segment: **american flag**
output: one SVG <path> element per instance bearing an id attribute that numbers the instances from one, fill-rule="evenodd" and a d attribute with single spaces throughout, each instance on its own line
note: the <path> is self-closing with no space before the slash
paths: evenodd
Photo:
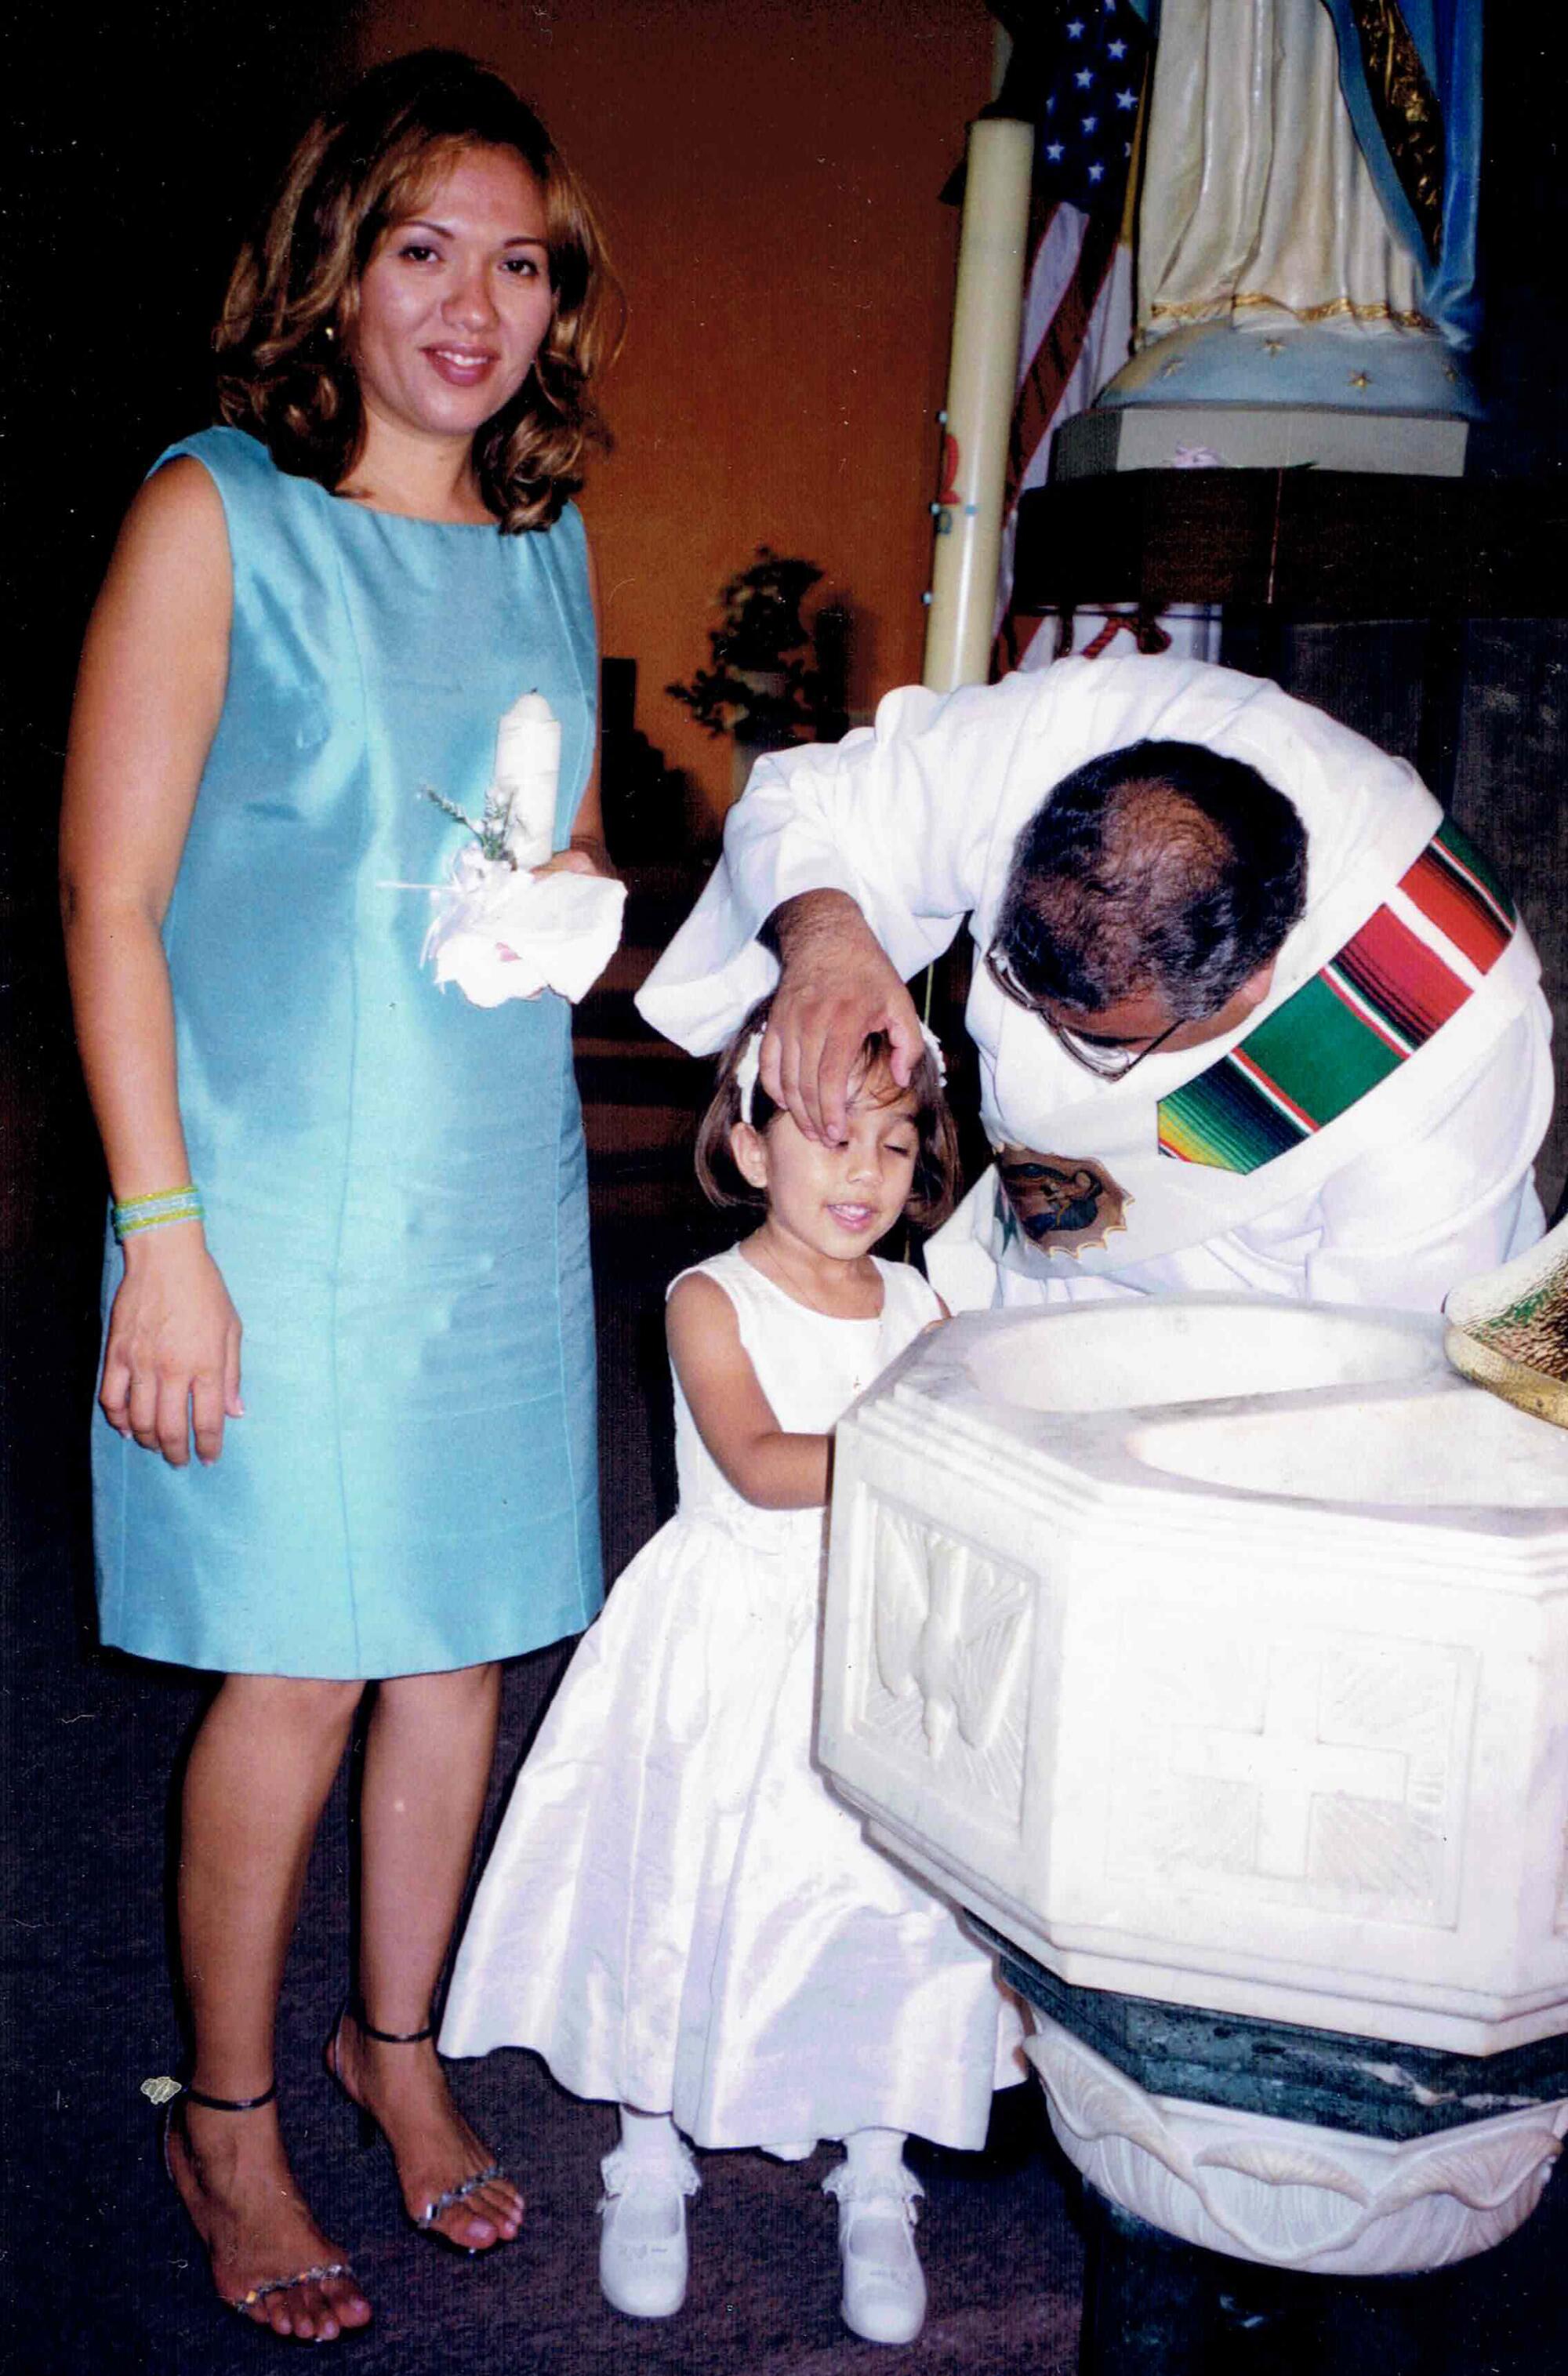
<path id="1" fill-rule="evenodd" d="M 1039 128 L 1017 397 L 1012 427 L 998 600 L 997 668 L 1020 666 L 1040 622 L 1012 616 L 1010 606 L 1017 504 L 1022 493 L 1045 482 L 1055 425 L 1086 407 L 1128 356 L 1133 323 L 1132 262 L 1123 225 L 1151 41 L 1137 0 L 1052 0 L 1045 6 L 1012 0 L 992 9 L 1013 37 L 1013 55 L 993 113 L 1033 120 Z"/>

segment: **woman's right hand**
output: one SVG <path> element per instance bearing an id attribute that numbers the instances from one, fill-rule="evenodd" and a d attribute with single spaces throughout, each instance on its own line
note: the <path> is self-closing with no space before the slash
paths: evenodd
<path id="1" fill-rule="evenodd" d="M 193 1428 L 197 1457 L 208 1466 L 221 1453 L 225 1419 L 244 1416 L 239 1390 L 242 1325 L 197 1223 L 179 1223 L 130 1239 L 125 1246 L 125 1270 L 112 1308 L 99 1400 L 109 1423 L 176 1467 L 188 1464 Z"/>
<path id="2" fill-rule="evenodd" d="M 71 725 L 61 835 L 62 908 L 78 1048 L 112 1180 L 122 1196 L 192 1178 L 178 1104 L 174 1016 L 161 932 L 208 751 L 221 713 L 228 663 L 232 581 L 225 513 L 214 480 L 199 461 L 184 455 L 155 472 L 133 503 L 88 630 Z M 100 1400 L 111 1425 L 176 1466 L 188 1464 L 193 1415 L 198 1457 L 210 1462 L 220 1454 L 225 1416 L 239 1417 L 239 1321 L 195 1221 L 134 1233 L 125 1243 L 125 1273 L 113 1305 Z"/>

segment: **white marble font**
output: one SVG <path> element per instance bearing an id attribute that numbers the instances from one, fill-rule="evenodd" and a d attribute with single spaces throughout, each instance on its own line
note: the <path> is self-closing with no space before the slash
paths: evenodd
<path id="1" fill-rule="evenodd" d="M 1448 1371 L 1440 1319 L 1209 1296 L 966 1317 L 915 1344 L 837 1429 L 819 1746 L 823 1764 L 884 1845 L 1072 1985 L 1481 2057 L 1568 2029 L 1568 1438 Z M 1030 2049 L 1063 2148 L 1089 2181 L 1123 2206 L 1198 2245 L 1287 2268 L 1363 2275 L 1431 2267 L 1498 2242 L 1533 2210 L 1568 2129 L 1568 2102 L 1467 2096 L 1458 2126 L 1402 2142 L 1151 2094 L 1057 2022 L 1039 2016 Z M 1396 2050 L 1367 2075 L 1404 2079 Z"/>
<path id="2" fill-rule="evenodd" d="M 1568 2025 L 1568 1438 L 1449 1373 L 1437 1318 L 1196 1296 L 962 1319 L 916 1345 L 841 1423 L 837 1436 L 820 1742 L 823 1764 L 886 1845 L 1069 1982 L 1471 2054 L 1491 2053 L 1567 2029 Z"/>

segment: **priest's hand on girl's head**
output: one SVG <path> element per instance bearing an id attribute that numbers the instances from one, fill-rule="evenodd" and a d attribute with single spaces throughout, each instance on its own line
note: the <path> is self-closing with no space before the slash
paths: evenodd
<path id="1" fill-rule="evenodd" d="M 884 1031 L 892 1044 L 894 1078 L 900 1087 L 907 1086 L 924 1046 L 918 1016 L 908 991 L 853 900 L 837 891 L 815 891 L 784 903 L 769 921 L 769 933 L 780 956 L 782 973 L 771 1004 L 760 1058 L 761 1085 L 810 1139 L 843 1145 L 850 1079 L 870 1034 Z"/>

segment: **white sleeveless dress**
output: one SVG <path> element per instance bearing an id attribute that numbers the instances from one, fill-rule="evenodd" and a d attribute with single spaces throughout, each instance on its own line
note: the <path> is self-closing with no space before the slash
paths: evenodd
<path id="1" fill-rule="evenodd" d="M 664 2112 L 700 2147 L 795 2145 L 882 2125 L 970 2150 L 983 2143 L 993 2088 L 1022 2077 L 1019 2018 L 986 1953 L 928 1889 L 873 1847 L 814 1767 L 814 1740 L 824 1524 L 821 1511 L 765 1512 L 737 1495 L 707 1452 L 676 1384 L 679 1512 L 628 1567 L 576 1653 L 517 1783 L 461 1943 L 440 2037 L 444 2054 L 476 2055 L 506 2044 L 534 2049 L 572 2093 Z M 824 1432 L 939 1310 L 932 1289 L 909 1266 L 878 1262 L 885 1296 L 880 1318 L 845 1321 L 802 1307 L 733 1250 L 698 1266 L 734 1302 L 742 1343 L 779 1424 L 790 1432 Z"/>

